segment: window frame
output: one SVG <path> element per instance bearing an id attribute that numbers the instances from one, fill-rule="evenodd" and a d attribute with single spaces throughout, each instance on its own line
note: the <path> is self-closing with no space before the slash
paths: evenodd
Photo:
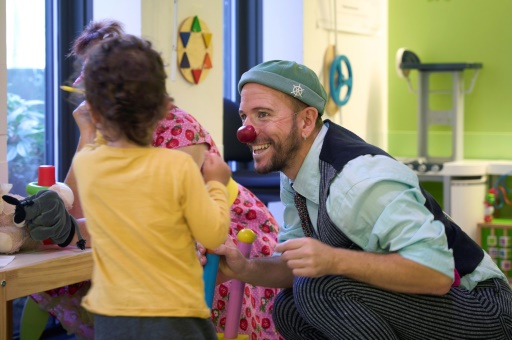
<path id="1" fill-rule="evenodd" d="M 46 0 L 46 81 L 46 88 L 51 90 L 47 91 L 45 100 L 46 106 L 46 145 L 45 156 L 47 164 L 54 164 L 56 168 L 56 178 L 63 180 L 69 169 L 78 144 L 79 132 L 72 114 L 77 104 L 69 101 L 69 94 L 59 90 L 59 85 L 68 83 L 76 73 L 75 60 L 69 57 L 70 48 L 75 38 L 92 19 L 93 15 L 93 0 Z"/>
<path id="2" fill-rule="evenodd" d="M 243 73 L 263 61 L 263 0 L 226 0 L 225 4 L 224 63 L 225 76 L 224 81 L 224 96 L 239 103 L 240 97 L 237 89 L 238 81 Z M 47 19 L 46 24 L 47 28 L 46 85 L 48 89 L 58 89 L 59 85 L 69 82 L 76 73 L 75 59 L 69 57 L 70 48 L 74 39 L 93 18 L 93 0 L 45 0 L 47 8 L 46 13 Z M 46 144 L 46 160 L 48 164 L 56 164 L 56 178 L 63 179 L 69 171 L 79 138 L 79 131 L 72 114 L 77 104 L 69 102 L 69 94 L 58 90 L 46 92 L 46 112 L 56 114 L 47 114 Z"/>
<path id="3" fill-rule="evenodd" d="M 224 16 L 225 24 L 224 37 L 224 70 L 225 74 L 224 83 L 224 97 L 236 102 L 240 102 L 240 96 L 237 89 L 238 82 L 242 74 L 263 61 L 263 0 L 246 0 L 242 1 L 234 0 L 225 1 Z"/>

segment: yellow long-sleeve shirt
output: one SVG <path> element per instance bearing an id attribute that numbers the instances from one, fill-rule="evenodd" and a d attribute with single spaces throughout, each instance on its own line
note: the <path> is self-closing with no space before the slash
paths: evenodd
<path id="1" fill-rule="evenodd" d="M 195 240 L 212 249 L 221 245 L 227 237 L 230 221 L 226 187 L 218 182 L 212 181 L 205 185 L 199 170 L 191 157 L 183 152 L 160 148 L 119 148 L 91 145 L 76 154 L 73 163 L 81 202 L 87 222 L 87 227 L 94 241 L 92 249 L 94 264 L 91 289 L 83 300 L 83 306 L 91 312 L 106 315 L 131 316 L 175 316 L 208 318 L 210 313 L 205 301 L 201 267 L 195 252 Z"/>

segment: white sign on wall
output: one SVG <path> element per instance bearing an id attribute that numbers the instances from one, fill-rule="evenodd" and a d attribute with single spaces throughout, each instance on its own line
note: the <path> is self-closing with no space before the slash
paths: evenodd
<path id="1" fill-rule="evenodd" d="M 318 0 L 318 14 L 317 25 L 322 28 L 330 30 L 335 30 L 350 33 L 370 35 L 374 35 L 378 33 L 381 26 L 380 13 L 382 2 L 381 0 Z"/>

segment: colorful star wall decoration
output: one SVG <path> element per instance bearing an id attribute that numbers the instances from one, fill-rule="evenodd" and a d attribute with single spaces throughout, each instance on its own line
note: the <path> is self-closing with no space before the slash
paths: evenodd
<path id="1" fill-rule="evenodd" d="M 212 45 L 212 34 L 204 21 L 197 16 L 186 18 L 182 23 L 178 32 L 178 44 L 177 48 L 178 56 L 178 67 L 183 77 L 189 82 L 194 84 L 198 84 L 206 78 L 210 70 L 213 66 L 212 61 L 213 46 Z"/>

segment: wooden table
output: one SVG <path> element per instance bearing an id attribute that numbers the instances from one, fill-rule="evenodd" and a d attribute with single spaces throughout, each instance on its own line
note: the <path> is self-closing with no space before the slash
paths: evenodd
<path id="1" fill-rule="evenodd" d="M 51 245 L 41 247 L 33 251 L 16 253 L 13 261 L 4 267 L 0 268 L 0 340 L 12 339 L 12 300 L 32 294 L 87 280 L 91 278 L 93 263 L 91 249 L 81 250 L 73 246 L 62 248 Z"/>

